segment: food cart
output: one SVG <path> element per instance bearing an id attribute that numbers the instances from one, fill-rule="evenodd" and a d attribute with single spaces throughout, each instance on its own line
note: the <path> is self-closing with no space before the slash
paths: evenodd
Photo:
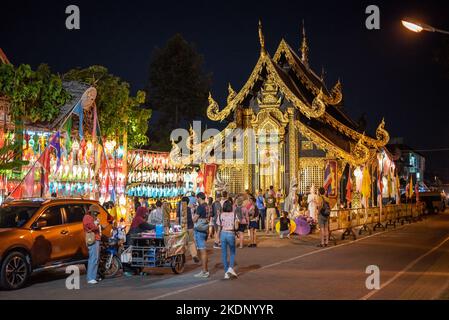
<path id="1" fill-rule="evenodd" d="M 178 232 L 165 235 L 162 233 L 152 233 L 142 233 L 131 237 L 131 243 L 122 255 L 122 262 L 130 264 L 131 267 L 140 269 L 147 268 L 171 268 L 175 274 L 179 274 L 184 271 L 185 261 L 185 253 L 187 232 Z"/>

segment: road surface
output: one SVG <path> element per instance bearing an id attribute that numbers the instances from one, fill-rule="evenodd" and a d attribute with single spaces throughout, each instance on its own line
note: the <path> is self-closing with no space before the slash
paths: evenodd
<path id="1" fill-rule="evenodd" d="M 34 275 L 26 288 L 12 292 L 0 291 L 0 299 L 169 299 L 173 300 L 184 299 L 298 299 L 302 300 L 321 299 L 449 299 L 449 213 L 429 217 L 422 221 L 392 228 L 361 237 L 354 241 L 341 241 L 335 246 L 319 249 L 317 235 L 299 239 L 279 239 L 273 236 L 262 236 L 258 247 L 237 249 L 237 265 L 238 279 L 228 280 L 223 279 L 224 274 L 220 260 L 220 250 L 209 249 L 211 278 L 207 279 L 199 279 L 192 276 L 201 270 L 188 258 L 185 273 L 176 276 L 169 270 L 149 270 L 148 276 L 121 277 L 105 280 L 97 285 L 88 286 L 82 274 L 80 290 L 67 290 L 65 286 L 66 275 L 63 269 Z M 380 269 L 380 289 L 369 290 L 366 286 L 367 277 L 366 268 L 371 265 Z M 212 242 L 207 243 L 212 249 Z"/>

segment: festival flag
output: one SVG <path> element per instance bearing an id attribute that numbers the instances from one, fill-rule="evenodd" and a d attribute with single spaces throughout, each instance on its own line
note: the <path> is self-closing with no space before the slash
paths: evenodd
<path id="1" fill-rule="evenodd" d="M 22 198 L 22 187 L 19 185 L 20 186 L 16 187 L 9 197 L 9 198 L 18 199 Z"/>
<path id="2" fill-rule="evenodd" d="M 60 166 L 61 162 L 61 155 L 60 136 L 60 131 L 57 131 L 53 136 L 50 141 L 50 147 L 54 148 L 56 152 L 57 161 L 56 166 L 56 171 L 54 172 L 57 172 Z"/>
<path id="3" fill-rule="evenodd" d="M 3 130 L 0 130 L 0 148 L 4 148 L 3 147 L 5 143 L 5 135 Z"/>
<path id="4" fill-rule="evenodd" d="M 83 125 L 84 111 L 81 102 L 78 102 L 78 103 L 75 107 L 72 112 L 78 116 L 79 118 L 79 134 L 80 140 L 82 140 L 84 135 L 83 132 Z"/>
<path id="5" fill-rule="evenodd" d="M 419 202 L 419 186 L 418 182 L 416 182 L 415 187 L 415 192 L 416 202 Z"/>
<path id="6" fill-rule="evenodd" d="M 217 165 L 215 164 L 206 164 L 204 167 L 204 188 L 205 192 L 207 195 L 211 195 L 213 187 L 217 169 Z"/>
<path id="7" fill-rule="evenodd" d="M 35 168 L 34 165 L 28 173 L 24 180 L 24 189 L 25 197 L 33 197 L 34 185 L 34 174 Z"/>
<path id="8" fill-rule="evenodd" d="M 409 192 L 409 198 L 411 199 L 413 196 L 414 189 L 413 184 L 413 179 L 411 175 L 410 178 L 410 182 L 408 190 Z"/>
<path id="9" fill-rule="evenodd" d="M 329 161 L 328 161 L 326 165 L 324 176 L 324 181 L 323 186 L 326 191 L 326 195 L 329 196 L 332 192 L 332 188 L 333 176 L 331 173 L 331 165 Z"/>
<path id="10" fill-rule="evenodd" d="M 346 187 L 346 200 L 348 204 L 349 205 L 352 201 L 352 180 L 351 173 L 351 169 L 349 166 L 348 179 Z"/>
<path id="11" fill-rule="evenodd" d="M 387 182 L 388 198 L 391 198 L 393 195 L 393 185 L 391 176 L 392 172 L 390 171 L 387 176 Z"/>
<path id="12" fill-rule="evenodd" d="M 396 186 L 396 204 L 400 204 L 401 203 L 401 199 L 400 184 L 400 180 L 397 173 L 396 174 L 395 178 Z"/>
<path id="13" fill-rule="evenodd" d="M 371 194 L 371 181 L 370 174 L 368 168 L 368 166 L 365 166 L 363 171 L 362 186 L 362 194 L 365 198 L 367 200 L 370 198 Z"/>
<path id="14" fill-rule="evenodd" d="M 92 137 L 92 141 L 96 142 L 97 132 L 97 123 L 98 119 L 97 118 L 97 113 L 96 106 L 94 103 L 93 110 L 94 118 L 93 122 Z"/>
<path id="15" fill-rule="evenodd" d="M 383 192 L 383 188 L 382 173 L 380 167 L 378 167 L 377 176 L 377 184 L 378 192 L 378 196 L 380 195 L 381 199 L 382 198 Z"/>
<path id="16" fill-rule="evenodd" d="M 45 148 L 44 152 L 41 156 L 38 161 L 41 165 L 43 169 L 41 172 L 41 189 L 43 194 L 45 194 L 46 188 L 48 187 L 49 183 L 50 162 L 50 150 L 49 148 Z"/>
<path id="17" fill-rule="evenodd" d="M 71 138 L 72 126 L 73 122 L 71 117 L 69 117 L 64 126 L 66 131 L 66 140 L 65 147 L 68 155 L 71 151 L 72 142 Z"/>

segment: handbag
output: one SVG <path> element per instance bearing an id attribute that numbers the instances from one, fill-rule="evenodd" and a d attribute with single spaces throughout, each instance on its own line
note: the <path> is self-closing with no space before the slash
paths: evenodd
<path id="1" fill-rule="evenodd" d="M 199 232 L 208 232 L 209 228 L 209 223 L 207 218 L 200 218 L 195 222 L 194 226 L 194 230 L 195 230 Z"/>
<path id="2" fill-rule="evenodd" d="M 236 212 L 234 215 L 234 231 L 238 231 L 239 230 L 240 222 L 237 218 L 236 216 Z"/>
<path id="3" fill-rule="evenodd" d="M 87 246 L 89 246 L 93 245 L 96 241 L 95 233 L 91 231 L 87 231 L 85 236 L 86 238 L 86 242 Z"/>

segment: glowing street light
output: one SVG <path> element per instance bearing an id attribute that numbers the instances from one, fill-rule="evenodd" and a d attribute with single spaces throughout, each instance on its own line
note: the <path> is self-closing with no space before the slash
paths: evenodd
<path id="1" fill-rule="evenodd" d="M 438 29 L 426 24 L 418 22 L 408 19 L 403 19 L 401 22 L 404 27 L 411 31 L 418 33 L 424 31 L 432 32 L 436 32 L 445 34 L 449 34 L 449 31 Z"/>

